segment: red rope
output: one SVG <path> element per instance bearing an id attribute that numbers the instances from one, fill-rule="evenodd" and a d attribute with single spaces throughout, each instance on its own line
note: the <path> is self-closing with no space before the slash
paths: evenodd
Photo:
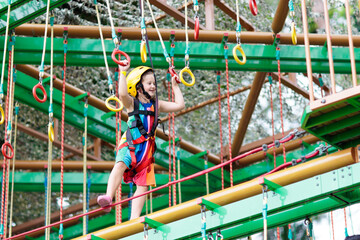
<path id="1" fill-rule="evenodd" d="M 227 101 L 228 119 L 229 137 L 229 159 L 232 159 L 231 144 L 231 125 L 230 108 L 230 102 L 229 97 L 230 99 L 229 82 L 229 73 L 228 64 L 228 60 L 227 58 L 225 59 L 226 65 L 226 70 L 227 88 Z M 230 164 L 230 185 L 232 188 L 233 184 L 233 167 L 231 162 Z"/>
<path id="2" fill-rule="evenodd" d="M 173 152 L 172 150 L 173 156 L 173 179 L 176 180 L 176 160 L 175 143 L 175 125 L 174 112 L 171 113 L 172 125 L 172 138 Z M 173 205 L 175 205 L 177 204 L 176 193 L 176 185 L 177 184 L 173 185 Z M 172 88 L 172 102 L 174 102 L 174 92 Z"/>
<path id="3" fill-rule="evenodd" d="M 218 84 L 218 94 L 219 112 L 219 123 L 220 141 L 220 155 L 221 163 L 223 163 L 223 142 L 222 127 L 222 123 L 221 106 L 221 87 L 219 82 Z M 221 171 L 222 190 L 223 188 L 224 190 L 224 169 L 222 166 Z M 220 76 L 220 73 L 219 74 Z"/>
<path id="4" fill-rule="evenodd" d="M 347 218 L 346 213 L 346 209 L 344 206 L 344 214 L 345 226 L 346 230 L 347 228 Z"/>
<path id="5" fill-rule="evenodd" d="M 282 98 L 281 83 L 281 79 L 280 64 L 280 60 L 276 61 L 278 62 L 278 73 L 279 89 L 280 106 L 281 125 L 282 133 L 282 137 L 284 137 L 284 131 L 283 114 Z M 286 163 L 286 158 L 285 145 L 283 145 L 283 151 L 284 163 Z"/>
<path id="6" fill-rule="evenodd" d="M 274 118 L 273 101 L 272 87 L 272 83 L 270 83 L 270 93 L 271 105 L 271 109 L 272 125 L 272 131 L 273 143 L 275 143 L 275 135 Z M 273 148 L 274 164 L 274 169 L 275 169 L 277 165 L 276 162 L 276 153 L 275 148 Z"/>
<path id="7" fill-rule="evenodd" d="M 168 127 L 168 133 L 169 151 L 169 182 L 171 182 L 171 170 L 172 172 L 171 163 L 172 163 L 171 160 L 171 113 L 168 113 L 169 118 Z M 168 101 L 170 102 L 171 99 L 170 95 L 171 89 L 170 91 L 171 85 L 170 80 L 168 83 Z M 172 189 L 173 188 L 169 187 L 169 207 L 171 207 L 171 205 Z"/>
<path id="8" fill-rule="evenodd" d="M 64 167 L 64 129 L 65 109 L 65 100 L 66 72 L 66 53 L 64 53 L 64 57 L 63 76 L 62 95 L 62 109 L 61 136 L 61 173 L 60 192 L 60 221 L 62 221 L 63 217 L 63 187 Z"/>
<path id="9" fill-rule="evenodd" d="M 277 227 L 277 240 L 280 240 L 280 229 L 281 228 Z"/>
<path id="10" fill-rule="evenodd" d="M 7 159 L 6 159 L 4 155 L 3 165 L 3 169 L 2 190 L 2 199 L 1 204 L 2 202 L 1 213 L 1 224 L 3 227 L 3 236 L 6 236 L 6 231 L 7 227 L 6 224 L 7 212 L 6 189 L 6 179 L 7 174 L 9 174 L 7 170 L 8 169 L 7 165 L 9 164 Z M 8 121 L 7 121 L 9 102 L 9 98 L 11 71 L 11 65 L 12 51 L 9 51 L 8 72 L 7 94 L 6 98 L 5 111 L 5 139 L 4 137 L 5 143 L 8 139 L 7 130 Z"/>
<path id="11" fill-rule="evenodd" d="M 262 146 L 242 154 L 228 161 L 214 166 L 205 170 L 196 173 L 186 177 L 168 183 L 161 186 L 145 192 L 141 194 L 128 198 L 112 204 L 107 207 L 113 207 L 119 204 L 130 201 L 134 199 L 160 190 L 166 188 L 170 187 L 172 185 L 187 181 L 206 174 L 207 173 L 214 171 L 229 164 L 251 155 L 259 152 L 263 150 Z M 78 219 L 84 216 L 98 212 L 102 211 L 104 208 L 100 208 L 93 210 L 86 213 L 71 217 L 65 220 L 53 223 L 52 224 L 35 229 L 13 236 L 7 239 L 13 239 L 28 235 L 35 232 L 40 231 L 49 227 L 52 227 L 62 223 Z M 294 135 L 290 137 L 285 139 L 278 141 L 282 144 L 293 139 Z M 268 147 L 269 148 L 274 146 L 274 144 L 269 144 Z"/>

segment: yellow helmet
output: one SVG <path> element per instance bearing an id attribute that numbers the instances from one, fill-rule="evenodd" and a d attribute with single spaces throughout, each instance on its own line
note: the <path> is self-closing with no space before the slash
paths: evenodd
<path id="1" fill-rule="evenodd" d="M 139 66 L 132 70 L 128 75 L 126 79 L 128 92 L 131 96 L 136 97 L 137 93 L 136 85 L 140 82 L 142 76 L 146 71 L 151 70 L 153 70 L 149 67 L 143 66 Z"/>

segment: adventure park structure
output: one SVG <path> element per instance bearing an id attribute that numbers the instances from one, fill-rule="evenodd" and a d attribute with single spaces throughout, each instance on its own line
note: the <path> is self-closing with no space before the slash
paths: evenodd
<path id="1" fill-rule="evenodd" d="M 134 28 L 114 26 L 109 0 L 105 0 L 111 26 L 101 26 L 97 0 L 94 1 L 99 26 L 56 25 L 50 10 L 60 7 L 70 0 L 9 0 L 0 2 L 0 34 L 2 56 L 0 122 L 4 127 L 4 143 L 1 149 L 3 154 L 1 222 L 0 234 L 3 239 L 218 239 L 235 239 L 262 232 L 267 240 L 267 229 L 286 225 L 291 234 L 291 223 L 304 219 L 308 227 L 308 237 L 312 237 L 311 216 L 344 208 L 360 201 L 360 166 L 358 152 L 360 141 L 360 88 L 357 77 L 360 66 L 360 36 L 352 36 L 349 0 L 344 0 L 348 35 L 331 35 L 327 5 L 323 0 L 326 34 L 309 34 L 306 1 L 300 0 L 303 34 L 296 33 L 294 18 L 294 4 L 292 0 L 279 0 L 272 24 L 272 32 L 257 32 L 250 22 L 239 14 L 239 4 L 236 0 L 236 11 L 222 0 L 205 0 L 206 26 L 199 24 L 199 1 L 185 2 L 183 7 L 177 9 L 160 0 L 139 0 L 140 27 Z M 126 129 L 127 116 L 118 97 L 116 84 L 120 74 L 116 68 L 125 58 L 131 62 L 131 67 L 146 65 L 158 69 L 168 69 L 168 78 L 175 77 L 188 88 L 195 84 L 194 69 L 217 71 L 219 96 L 159 120 L 169 122 L 168 132 L 157 129 L 155 163 L 156 178 L 158 187 L 149 189 L 142 217 L 128 221 L 132 196 L 132 184 L 121 184 L 110 213 L 105 214 L 102 208 L 94 208 L 97 199 L 89 199 L 89 193 L 105 193 L 108 176 L 115 162 L 101 160 L 101 142 L 112 148 L 118 146 L 121 135 Z M 232 136 L 229 124 L 229 145 L 222 145 L 220 155 L 206 151 L 176 136 L 174 126 L 176 117 L 210 104 L 218 102 L 221 110 L 221 99 L 227 99 L 228 123 L 230 119 L 229 97 L 248 89 L 249 93 L 236 134 Z M 279 87 L 282 133 L 252 143 L 242 146 L 243 140 L 261 90 L 266 82 L 270 82 L 270 94 L 275 80 Z M 110 97 L 102 99 L 66 82 L 66 66 L 106 67 Z M 13 190 L 28 192 L 44 192 L 46 196 L 45 215 L 12 228 Z M 300 128 L 284 133 L 281 90 L 283 85 L 308 99 L 309 103 L 303 114 Z M 16 153 L 16 134 L 17 130 L 49 143 L 49 161 L 20 160 L 21 153 Z M 15 100 L 49 115 L 48 133 L 44 134 L 16 122 L 19 110 Z M 252 85 L 229 92 L 229 71 L 256 71 Z M 185 25 L 185 29 L 158 29 L 155 18 L 151 10 L 152 4 Z M 234 31 L 214 31 L 214 9 L 215 5 L 237 22 Z M 83 150 L 64 143 L 64 123 L 83 130 Z M 63 191 L 83 194 L 83 203 L 63 209 Z M 340 91 L 336 88 L 335 73 L 351 75 L 351 88 Z M 61 191 L 60 211 L 51 210 L 51 191 Z M 309 92 L 298 85 L 294 73 L 302 73 L 308 80 Z M 83 161 L 65 160 L 64 150 L 83 157 Z M 220 70 L 226 73 L 226 94 L 221 95 Z M 61 148 L 61 161 L 52 161 L 52 147 Z M 155 28 L 148 28 L 143 15 L 150 10 Z M 46 24 L 28 24 L 29 21 L 46 13 Z M 281 33 L 287 16 L 291 18 L 291 33 Z M 54 75 L 52 66 L 63 66 L 63 73 L 61 79 Z M 253 15 L 257 14 L 256 0 L 249 0 L 249 9 Z M 321 74 L 330 74 L 331 86 L 324 84 Z M 189 7 L 194 7 L 195 20 L 187 18 Z M 87 146 L 87 135 L 95 136 L 94 145 Z M 320 87 L 321 97 L 316 97 L 315 83 Z M 57 136 L 57 127 L 61 127 L 61 141 Z M 95 154 L 87 153 L 92 148 Z M 221 111 L 219 124 L 221 130 Z M 169 82 L 169 100 L 171 95 Z"/>

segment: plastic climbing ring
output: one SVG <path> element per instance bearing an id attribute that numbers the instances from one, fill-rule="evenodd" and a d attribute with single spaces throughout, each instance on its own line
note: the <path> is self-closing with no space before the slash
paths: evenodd
<path id="1" fill-rule="evenodd" d="M 120 50 L 116 49 L 113 50 L 115 51 L 113 51 L 111 56 L 114 62 L 118 64 L 119 65 L 124 66 L 126 66 L 131 63 L 129 62 L 131 61 L 129 56 L 124 52 Z M 123 55 L 126 59 L 128 62 L 128 64 L 126 64 L 122 61 L 117 59 L 116 56 L 118 54 Z"/>
<path id="2" fill-rule="evenodd" d="M 123 103 L 114 95 L 106 99 L 105 104 L 106 106 L 110 111 L 117 112 L 121 111 L 123 108 Z M 120 107 L 118 108 L 113 108 L 110 104 L 109 102 L 112 100 L 118 103 L 119 103 Z"/>
<path id="3" fill-rule="evenodd" d="M 233 56 L 235 60 L 238 64 L 243 65 L 246 63 L 246 56 L 242 48 L 238 43 L 233 49 Z M 242 61 L 238 58 L 237 53 L 236 51 L 238 50 L 241 54 L 243 59 Z"/>
<path id="4" fill-rule="evenodd" d="M 54 140 L 54 131 L 52 123 L 49 123 L 48 128 L 48 136 L 50 141 L 53 142 Z"/>
<path id="5" fill-rule="evenodd" d="M 13 158 L 14 154 L 13 148 L 12 148 L 11 144 L 7 141 L 2 145 L 1 151 L 2 149 L 2 154 L 3 154 L 5 158 L 9 159 Z M 10 155 L 7 155 L 6 151 L 6 147 L 8 147 L 10 150 Z"/>
<path id="6" fill-rule="evenodd" d="M 249 5 L 251 12 L 254 16 L 256 16 L 258 12 L 256 1 L 257 0 L 249 0 Z"/>
<path id="7" fill-rule="evenodd" d="M 199 36 L 199 17 L 196 17 L 195 20 L 194 35 L 194 39 L 197 40 L 198 40 Z"/>
<path id="8" fill-rule="evenodd" d="M 2 106 L 0 106 L 0 110 L 1 116 L 0 125 L 4 123 L 5 118 L 4 114 L 4 110 L 3 110 Z"/>
<path id="9" fill-rule="evenodd" d="M 40 83 L 36 84 L 33 88 L 32 93 L 33 91 L 33 95 L 35 99 L 35 100 L 41 103 L 44 103 L 47 99 L 47 95 L 45 90 L 42 84 Z M 43 99 L 40 99 L 37 95 L 36 90 L 39 89 L 42 91 L 42 92 L 44 96 L 43 95 Z"/>
<path id="10" fill-rule="evenodd" d="M 141 60 L 144 64 L 147 60 L 147 53 L 146 46 L 144 41 L 141 42 L 140 51 Z"/>
<path id="11" fill-rule="evenodd" d="M 176 72 L 175 71 L 173 66 L 168 68 L 168 71 L 173 79 L 174 76 L 175 79 L 174 80 L 178 83 L 180 83 L 181 82 Z"/>
<path id="12" fill-rule="evenodd" d="M 186 86 L 190 87 L 194 85 L 195 83 L 195 77 L 193 73 L 191 71 L 189 67 L 184 67 L 180 72 L 180 79 L 182 83 Z M 188 83 L 184 80 L 183 75 L 184 72 L 188 73 L 192 79 L 191 83 Z"/>
<path id="13" fill-rule="evenodd" d="M 295 22 L 292 22 L 291 27 L 291 36 L 293 45 L 296 45 L 297 43 L 297 38 L 295 26 Z"/>

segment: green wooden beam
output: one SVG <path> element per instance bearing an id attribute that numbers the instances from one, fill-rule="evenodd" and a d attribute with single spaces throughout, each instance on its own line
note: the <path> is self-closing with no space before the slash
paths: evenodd
<path id="1" fill-rule="evenodd" d="M 277 61 L 275 57 L 276 48 L 272 45 L 251 44 L 243 44 L 242 46 L 247 56 L 247 63 L 244 65 L 237 64 L 231 55 L 231 51 L 229 51 L 229 69 L 233 71 L 255 71 L 270 72 L 277 71 Z M 67 66 L 104 66 L 103 54 L 100 39 L 68 39 Z M 210 70 L 225 70 L 224 49 L 220 43 L 190 42 L 190 68 L 193 70 L 197 69 Z M 39 65 L 41 61 L 42 51 L 43 39 L 38 37 L 17 37 L 15 45 L 15 55 L 14 60 L 16 64 L 28 64 Z M 306 64 L 304 46 L 285 45 L 281 46 L 281 71 L 286 72 L 306 72 Z M 334 47 L 333 50 L 335 72 L 340 73 L 351 73 L 349 50 L 345 47 Z M 322 51 L 323 47 L 311 47 L 312 66 L 313 72 L 324 73 L 329 73 L 328 55 Z M 122 48 L 131 58 L 131 66 L 134 67 L 141 65 L 145 65 L 141 61 L 139 47 L 140 41 L 128 40 L 122 40 Z M 163 50 L 159 41 L 150 41 L 150 47 L 155 68 L 168 68 L 168 64 L 164 59 L 163 54 Z M 54 38 L 54 65 L 63 65 L 63 38 Z M 175 51 L 175 66 L 179 69 L 184 68 L 184 56 L 185 42 L 178 42 Z M 107 52 L 108 61 L 111 67 L 117 67 L 111 58 L 111 53 L 114 48 L 112 40 L 106 40 L 105 44 Z M 359 74 L 360 72 L 360 48 L 355 48 L 356 64 Z M 49 53 L 45 57 L 45 65 L 49 64 Z M 232 49 L 235 45 L 230 43 L 228 48 Z M 50 50 L 50 41 L 48 41 L 47 49 Z M 170 49 L 170 43 L 166 43 L 169 49 Z M 3 36 L 0 41 L 5 41 Z M 0 45 L 0 51 L 3 51 Z"/>
<path id="2" fill-rule="evenodd" d="M 24 23 L 26 23 L 35 18 L 45 13 L 47 5 L 47 0 L 12 0 L 11 7 L 10 20 L 9 29 L 12 29 Z M 8 0 L 0 2 L 0 34 L 4 34 L 6 30 L 7 20 L 7 6 Z M 51 10 L 62 5 L 71 0 L 50 0 L 50 10 Z M 2 40 L 0 42 L 3 42 L 3 38 Z"/>

